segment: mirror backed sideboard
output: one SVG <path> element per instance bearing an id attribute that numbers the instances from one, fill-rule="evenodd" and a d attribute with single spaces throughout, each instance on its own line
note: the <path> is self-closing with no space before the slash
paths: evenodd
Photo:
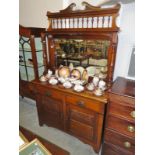
<path id="1" fill-rule="evenodd" d="M 49 25 L 46 31 L 41 33 L 41 39 L 43 51 L 43 60 L 45 69 L 42 76 L 34 79 L 29 86 L 30 90 L 34 93 L 36 102 L 40 127 L 44 124 L 57 128 L 80 139 L 82 141 L 92 146 L 95 151 L 99 152 L 102 142 L 104 131 L 107 107 L 109 103 L 109 93 L 108 91 L 111 87 L 113 83 L 113 77 L 117 47 L 119 27 L 116 26 L 116 21 L 121 5 L 117 4 L 111 7 L 106 7 L 104 8 L 93 6 L 85 2 L 81 4 L 85 6 L 85 10 L 76 10 L 74 3 L 70 4 L 67 8 L 58 12 L 47 12 L 47 16 L 49 21 Z M 75 83 L 69 88 L 64 86 L 61 80 L 65 80 L 69 83 L 71 83 L 72 75 L 73 70 L 78 70 L 80 75 L 78 80 L 76 82 L 82 80 L 84 72 L 87 76 L 85 83 L 81 86 L 83 91 L 78 91 L 74 88 Z M 99 88 L 99 81 L 94 91 L 89 91 L 87 85 L 94 82 L 96 78 L 104 84 L 105 84 L 105 88 L 100 95 L 100 93 L 94 93 Z M 67 75 L 65 78 L 60 76 L 63 72 Z M 55 83 L 51 83 L 52 79 Z M 63 71 L 60 73 L 63 67 Z"/>

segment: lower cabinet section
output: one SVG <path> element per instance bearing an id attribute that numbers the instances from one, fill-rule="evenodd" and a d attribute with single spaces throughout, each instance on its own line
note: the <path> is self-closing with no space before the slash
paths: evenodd
<path id="1" fill-rule="evenodd" d="M 31 83 L 27 81 L 21 80 L 20 79 L 19 88 L 19 92 L 22 97 L 27 97 L 33 99 L 35 99 L 35 95 L 33 91 L 31 89 Z"/>
<path id="2" fill-rule="evenodd" d="M 87 97 L 81 96 L 78 94 L 70 94 L 63 89 L 63 91 L 59 91 L 55 89 L 50 89 L 43 86 L 40 86 L 36 85 L 36 102 L 39 120 L 39 124 L 42 126 L 43 124 L 60 129 L 61 130 L 78 138 L 85 143 L 86 143 L 92 146 L 96 152 L 99 152 L 101 144 L 102 131 L 104 114 L 105 104 L 102 99 L 102 98 L 99 100 L 91 99 Z"/>
<path id="3" fill-rule="evenodd" d="M 42 96 L 40 95 L 37 99 L 37 105 L 39 120 L 40 125 L 43 125 L 44 123 L 48 125 L 48 126 L 52 126 L 63 130 L 63 116 L 62 105 L 63 105 L 60 100 L 52 99 L 48 97 L 44 96 Z"/>

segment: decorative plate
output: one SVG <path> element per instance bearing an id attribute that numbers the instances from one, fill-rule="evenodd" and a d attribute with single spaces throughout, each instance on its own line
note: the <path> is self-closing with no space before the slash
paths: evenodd
<path id="1" fill-rule="evenodd" d="M 66 66 L 62 66 L 64 67 L 60 67 L 58 70 L 58 73 L 59 77 L 68 78 L 70 75 L 70 71 L 68 67 Z"/>
<path id="2" fill-rule="evenodd" d="M 89 78 L 87 70 L 84 70 L 82 74 L 82 78 L 80 78 L 84 81 L 86 82 L 84 83 L 87 83 Z"/>
<path id="3" fill-rule="evenodd" d="M 77 69 L 73 69 L 71 72 L 71 77 L 73 77 L 77 79 L 80 79 L 81 78 L 81 74 L 79 70 Z"/>

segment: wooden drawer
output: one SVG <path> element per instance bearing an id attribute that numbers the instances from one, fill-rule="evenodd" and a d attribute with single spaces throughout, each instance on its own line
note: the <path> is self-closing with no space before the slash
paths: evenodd
<path id="1" fill-rule="evenodd" d="M 53 89 L 49 89 L 49 88 L 42 86 L 38 85 L 36 86 L 37 92 L 38 92 L 42 95 L 48 97 L 49 97 L 60 100 L 61 102 L 64 98 L 64 95 L 58 91 Z"/>
<path id="2" fill-rule="evenodd" d="M 114 117 L 110 115 L 108 115 L 107 120 L 106 127 L 110 129 L 112 129 L 122 134 L 124 134 L 133 138 L 135 137 L 135 133 L 133 129 L 135 128 L 135 127 L 134 123 L 132 123 L 128 121 L 115 117 Z"/>
<path id="3" fill-rule="evenodd" d="M 109 108 L 108 113 L 122 118 L 123 118 L 133 122 L 135 121 L 134 115 L 135 109 L 132 107 L 126 105 L 118 104 L 114 101 L 110 101 L 109 105 L 107 106 L 109 106 L 108 110 Z"/>
<path id="4" fill-rule="evenodd" d="M 134 153 L 127 151 L 116 146 L 108 143 L 106 142 L 105 141 L 103 148 L 102 154 L 100 155 L 134 155 Z"/>
<path id="5" fill-rule="evenodd" d="M 104 110 L 105 104 L 102 103 L 97 101 L 88 99 L 83 97 L 77 96 L 67 96 L 66 99 L 66 103 L 69 103 L 77 106 L 82 108 L 86 108 L 102 114 L 104 114 Z"/>
<path id="6" fill-rule="evenodd" d="M 129 106 L 134 108 L 135 106 L 135 99 L 130 97 L 118 95 L 110 93 L 109 98 L 110 98 L 110 102 L 113 102 L 125 105 Z"/>
<path id="7" fill-rule="evenodd" d="M 134 139 L 130 138 L 129 138 L 118 133 L 114 131 L 107 129 L 105 129 L 105 136 L 104 138 L 106 142 L 116 145 L 124 149 L 126 149 L 126 150 L 134 153 L 135 151 L 135 143 Z"/>

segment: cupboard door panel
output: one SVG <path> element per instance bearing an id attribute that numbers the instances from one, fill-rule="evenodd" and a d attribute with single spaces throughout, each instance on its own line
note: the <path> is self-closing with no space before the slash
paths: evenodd
<path id="1" fill-rule="evenodd" d="M 46 97 L 43 97 L 43 102 L 42 102 L 45 109 L 46 107 L 47 111 L 60 112 L 62 112 L 62 102 L 59 101 L 55 99 Z"/>
<path id="2" fill-rule="evenodd" d="M 93 112 L 85 111 L 84 113 L 82 110 L 80 111 L 77 109 L 71 109 L 70 114 L 71 119 L 73 119 L 77 121 L 82 122 L 89 125 L 93 126 L 94 125 L 95 117 Z"/>
<path id="3" fill-rule="evenodd" d="M 94 141 L 95 139 L 95 137 L 97 118 L 95 113 L 91 111 L 85 109 L 70 105 L 67 105 L 67 114 L 68 119 L 67 121 L 68 127 L 67 127 L 69 132 L 74 135 L 78 137 L 81 137 L 90 141 Z"/>
<path id="4" fill-rule="evenodd" d="M 59 100 L 58 100 L 51 98 L 39 95 L 38 94 L 37 105 L 39 120 L 41 125 L 45 123 L 46 124 L 49 126 L 56 127 L 56 128 L 63 129 L 63 109 L 62 111 L 63 103 Z"/>
<path id="5" fill-rule="evenodd" d="M 88 125 L 86 125 L 80 122 L 74 120 L 70 120 L 70 122 L 69 131 L 73 134 L 78 136 L 83 137 L 89 140 L 93 140 L 93 127 L 92 127 Z"/>

